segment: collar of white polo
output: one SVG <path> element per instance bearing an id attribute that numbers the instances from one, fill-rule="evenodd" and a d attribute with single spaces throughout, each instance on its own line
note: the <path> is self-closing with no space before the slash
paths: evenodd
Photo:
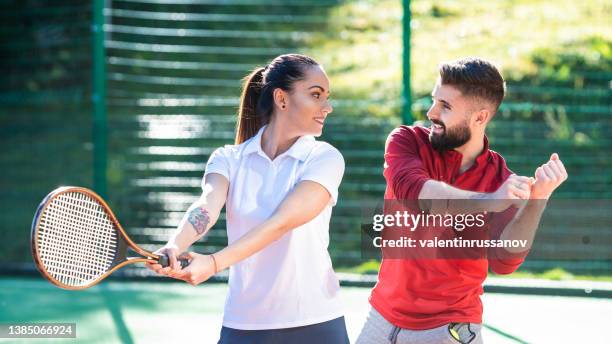
<path id="1" fill-rule="evenodd" d="M 305 135 L 300 137 L 287 151 L 275 158 L 275 160 L 285 155 L 290 156 L 300 161 L 304 161 L 312 150 L 312 147 L 315 142 L 315 138 L 309 135 Z M 257 152 L 261 156 L 268 159 L 270 158 L 266 155 L 261 146 L 261 139 L 264 131 L 267 126 L 268 125 L 264 125 L 253 138 L 248 141 L 246 146 L 243 152 L 245 155 Z"/>

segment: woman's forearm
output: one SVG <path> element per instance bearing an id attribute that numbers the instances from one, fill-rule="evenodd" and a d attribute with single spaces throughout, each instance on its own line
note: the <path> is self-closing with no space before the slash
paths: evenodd
<path id="1" fill-rule="evenodd" d="M 206 182 L 201 197 L 191 205 L 184 215 L 176 230 L 169 240 L 167 245 L 177 246 L 180 252 L 184 252 L 196 241 L 203 237 L 208 231 L 215 224 L 226 201 L 229 183 L 225 177 L 218 174 L 212 173 L 206 177 Z"/>
<path id="2" fill-rule="evenodd" d="M 304 181 L 299 184 L 295 188 L 279 206 L 273 215 L 265 221 L 252 229 L 235 242 L 214 255 L 217 266 L 217 272 L 222 270 L 238 262 L 243 260 L 264 248 L 281 237 L 288 232 L 310 221 L 323 211 L 330 199 L 330 195 L 326 189 L 318 183 L 310 181 Z"/>
<path id="3" fill-rule="evenodd" d="M 179 252 L 184 252 L 195 242 L 205 236 L 208 231 L 215 223 L 218 216 L 213 218 L 210 211 L 207 209 L 206 205 L 198 202 L 196 202 L 188 210 L 183 217 L 177 229 L 171 237 L 168 242 L 169 245 L 175 245 L 179 248 Z"/>
<path id="4" fill-rule="evenodd" d="M 289 227 L 286 222 L 279 216 L 272 216 L 268 220 L 251 230 L 235 242 L 218 252 L 214 254 L 217 266 L 217 272 L 225 269 L 236 263 L 241 261 L 256 253 L 280 238 L 286 233 L 293 228 Z"/>

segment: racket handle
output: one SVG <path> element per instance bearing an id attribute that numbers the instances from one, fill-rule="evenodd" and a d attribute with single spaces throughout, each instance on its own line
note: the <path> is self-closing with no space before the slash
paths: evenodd
<path id="1" fill-rule="evenodd" d="M 169 259 L 167 255 L 161 254 L 163 255 L 159 255 L 158 263 L 163 267 L 166 267 L 170 265 Z M 189 261 L 186 259 L 178 259 L 179 262 L 181 266 L 181 268 L 184 268 L 188 266 L 189 265 Z"/>

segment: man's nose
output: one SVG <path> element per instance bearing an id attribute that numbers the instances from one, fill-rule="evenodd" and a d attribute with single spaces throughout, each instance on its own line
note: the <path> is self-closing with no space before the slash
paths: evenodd
<path id="1" fill-rule="evenodd" d="M 433 106 L 431 106 L 426 115 L 427 117 L 430 121 L 434 119 L 439 119 L 439 115 L 437 111 L 435 110 Z"/>

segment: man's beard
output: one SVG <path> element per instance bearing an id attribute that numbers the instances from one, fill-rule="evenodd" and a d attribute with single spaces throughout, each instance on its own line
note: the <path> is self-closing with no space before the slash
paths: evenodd
<path id="1" fill-rule="evenodd" d="M 466 122 L 463 123 L 451 128 L 447 128 L 442 122 L 438 121 L 431 121 L 436 124 L 442 125 L 444 130 L 442 134 L 434 134 L 432 129 L 429 136 L 430 141 L 434 149 L 440 152 L 451 150 L 456 148 L 462 146 L 470 140 L 471 136 L 471 132 L 469 127 Z"/>

